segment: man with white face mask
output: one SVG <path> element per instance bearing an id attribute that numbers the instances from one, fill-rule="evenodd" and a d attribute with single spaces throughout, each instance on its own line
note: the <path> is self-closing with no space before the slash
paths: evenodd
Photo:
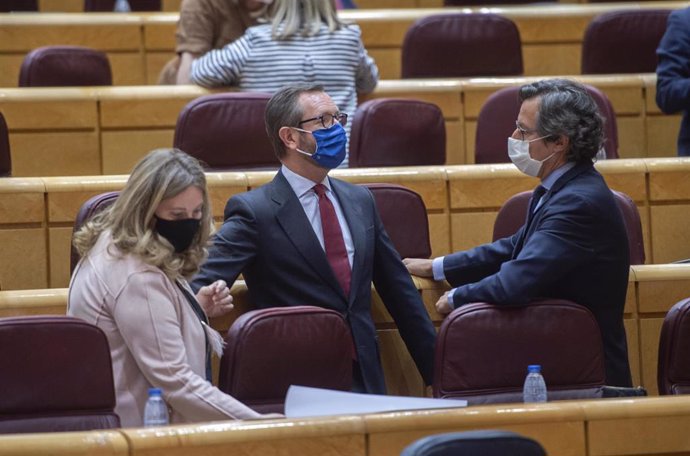
<path id="1" fill-rule="evenodd" d="M 525 304 L 538 297 L 567 299 L 587 307 L 594 315 L 600 326 L 604 346 L 607 385 L 631 386 L 623 313 L 628 282 L 629 254 L 627 235 L 622 217 L 612 194 L 601 175 L 594 169 L 593 161 L 603 142 L 603 122 L 596 105 L 584 87 L 572 81 L 555 79 L 536 82 L 521 87 L 519 94 L 522 103 L 513 135 L 508 140 L 509 155 L 516 167 L 526 174 L 541 179 L 541 184 L 535 190 L 525 224 L 515 235 L 466 251 L 458 252 L 432 260 L 418 259 L 404 259 L 406 266 L 412 274 L 447 281 L 454 287 L 436 303 L 437 310 L 445 315 L 465 303 L 486 302 L 498 304 Z"/>

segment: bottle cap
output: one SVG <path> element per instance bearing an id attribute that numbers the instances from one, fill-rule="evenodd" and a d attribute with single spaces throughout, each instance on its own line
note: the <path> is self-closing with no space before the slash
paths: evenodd
<path id="1" fill-rule="evenodd" d="M 149 396 L 161 396 L 162 394 L 162 392 L 160 388 L 149 388 L 148 392 Z"/>
<path id="2" fill-rule="evenodd" d="M 540 373 L 541 371 L 541 365 L 536 365 L 529 365 L 528 368 L 528 373 Z"/>

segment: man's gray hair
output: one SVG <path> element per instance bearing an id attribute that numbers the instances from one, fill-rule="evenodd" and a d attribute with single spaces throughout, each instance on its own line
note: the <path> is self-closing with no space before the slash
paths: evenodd
<path id="1" fill-rule="evenodd" d="M 554 142 L 561 134 L 569 139 L 568 160 L 576 162 L 591 162 L 602 147 L 604 142 L 603 119 L 600 114 L 596 103 L 583 85 L 567 79 L 550 79 L 536 82 L 522 86 L 519 91 L 520 102 L 538 97 L 538 111 L 536 129 L 539 136 L 547 136 L 544 140 Z"/>
<path id="2" fill-rule="evenodd" d="M 299 122 L 302 120 L 303 112 L 299 99 L 302 94 L 312 92 L 324 92 L 324 86 L 316 84 L 296 84 L 283 87 L 272 96 L 267 105 L 265 115 L 265 121 L 266 131 L 274 149 L 274 151 L 278 159 L 282 159 L 286 153 L 285 146 L 279 135 L 279 130 L 283 127 L 298 127 Z"/>

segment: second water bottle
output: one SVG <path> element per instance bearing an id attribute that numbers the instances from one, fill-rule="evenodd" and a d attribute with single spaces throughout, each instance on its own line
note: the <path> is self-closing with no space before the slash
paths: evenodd
<path id="1" fill-rule="evenodd" d="M 523 390 L 523 399 L 525 403 L 530 403 L 547 402 L 547 390 L 543 376 L 541 374 L 541 365 L 528 365 L 528 374 L 525 380 Z"/>

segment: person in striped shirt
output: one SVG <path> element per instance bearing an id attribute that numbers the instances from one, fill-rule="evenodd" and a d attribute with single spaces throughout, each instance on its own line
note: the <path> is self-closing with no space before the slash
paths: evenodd
<path id="1" fill-rule="evenodd" d="M 212 50 L 193 62 L 191 77 L 192 81 L 205 87 L 234 86 L 246 91 L 274 93 L 286 85 L 305 83 L 322 85 L 343 113 L 353 116 L 356 109 L 358 93 L 368 93 L 373 91 L 378 81 L 378 68 L 363 46 L 359 26 L 352 24 L 345 24 L 337 18 L 335 0 L 281 0 L 270 5 L 266 14 L 271 22 L 249 28 L 241 38 L 221 49 Z M 347 157 L 341 166 L 347 167 Z M 346 130 L 349 136 L 349 126 Z"/>

